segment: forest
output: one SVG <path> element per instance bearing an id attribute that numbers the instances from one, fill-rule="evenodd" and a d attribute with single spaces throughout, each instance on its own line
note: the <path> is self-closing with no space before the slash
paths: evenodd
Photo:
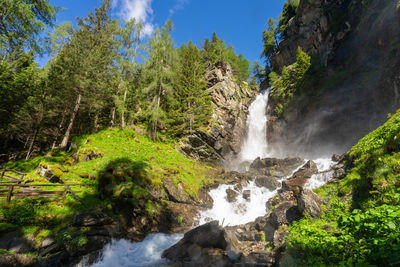
<path id="1" fill-rule="evenodd" d="M 207 90 L 205 73 L 215 66 L 224 62 L 231 64 L 237 81 L 250 81 L 251 65 L 241 54 L 236 54 L 233 47 L 213 33 L 211 39 L 205 38 L 200 48 L 190 42 L 176 47 L 170 34 L 173 29 L 173 22 L 169 21 L 149 37 L 143 36 L 143 23 L 134 19 L 127 21 L 118 21 L 110 17 L 111 3 L 107 0 L 84 18 L 79 18 L 76 28 L 70 21 L 54 26 L 55 17 L 59 9 L 44 1 L 17 2 L 9 9 L 4 3 L 0 6 L 7 15 L 1 26 L 1 60 L 0 153 L 15 151 L 21 157 L 28 159 L 35 153 L 39 153 L 51 148 L 67 148 L 71 135 L 96 132 L 107 127 L 119 127 L 123 129 L 129 125 L 138 124 L 145 124 L 153 140 L 157 140 L 159 131 L 166 133 L 172 138 L 181 136 L 198 128 L 207 126 L 210 119 L 211 99 Z M 35 56 L 48 52 L 52 57 L 42 69 L 35 61 Z M 49 26 L 53 26 L 53 30 L 45 34 L 43 30 Z"/>

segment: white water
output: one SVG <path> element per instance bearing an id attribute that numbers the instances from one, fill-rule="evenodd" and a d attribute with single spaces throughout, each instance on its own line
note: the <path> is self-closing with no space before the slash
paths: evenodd
<path id="1" fill-rule="evenodd" d="M 306 183 L 304 187 L 307 189 L 315 189 L 325 184 L 331 179 L 333 175 L 333 171 L 327 171 L 333 166 L 334 162 L 330 159 L 326 158 L 321 158 L 323 159 L 317 159 L 313 161 L 317 164 L 318 169 L 320 173 L 312 175 L 311 177 Z"/>
<path id="2" fill-rule="evenodd" d="M 209 221 L 217 220 L 225 226 L 230 226 L 242 224 L 245 224 L 252 221 L 261 216 L 265 215 L 266 211 L 266 205 L 267 200 L 275 195 L 278 191 L 271 191 L 265 188 L 257 187 L 253 182 L 251 182 L 240 191 L 236 191 L 238 194 L 236 201 L 232 203 L 228 202 L 226 191 L 228 188 L 234 190 L 234 186 L 230 185 L 221 185 L 217 188 L 210 191 L 209 193 L 215 202 L 211 209 L 201 212 L 199 218 L 200 224 L 203 224 Z M 250 190 L 250 200 L 243 199 L 242 192 L 245 190 Z"/>
<path id="3" fill-rule="evenodd" d="M 226 192 L 228 188 L 234 190 L 234 186 L 230 185 L 221 185 L 217 188 L 210 191 L 210 195 L 214 201 L 214 206 L 210 209 L 199 213 L 198 219 L 200 224 L 215 220 L 219 220 L 223 226 L 244 224 L 253 221 L 257 218 L 266 214 L 266 201 L 277 194 L 277 190 L 273 191 L 255 186 L 254 182 L 251 182 L 241 189 L 236 200 L 232 203 L 228 203 Z M 163 266 L 167 261 L 161 258 L 162 252 L 176 243 L 184 236 L 181 234 L 175 235 L 153 234 L 145 238 L 142 242 L 134 243 L 124 240 L 114 241 L 105 247 L 101 259 L 92 266 L 99 267 L 107 266 L 120 267 L 130 266 L 137 267 L 142 267 Z M 240 160 L 249 162 L 259 157 L 268 157 L 266 136 L 267 132 L 267 122 L 266 109 L 268 102 L 268 90 L 264 93 L 259 95 L 251 105 L 249 109 L 249 115 L 247 121 L 248 133 L 240 155 Z M 332 172 L 328 172 L 320 174 L 313 175 L 306 185 L 307 188 L 314 189 L 326 183 L 331 178 Z M 332 163 L 331 159 L 319 159 L 314 160 L 320 172 L 326 171 L 331 167 Z M 245 190 L 250 190 L 250 200 L 243 199 L 242 192 Z M 86 266 L 82 262 L 80 266 Z"/>
<path id="4" fill-rule="evenodd" d="M 103 254 L 100 260 L 91 266 L 94 267 L 107 267 L 111 266 L 116 267 L 145 267 L 162 266 L 167 263 L 167 260 L 161 258 L 162 252 L 178 242 L 183 236 L 183 234 L 165 235 L 167 234 L 151 234 L 145 238 L 142 242 L 135 243 L 125 240 L 114 241 L 103 249 Z M 86 266 L 82 262 L 80 266 Z"/>
<path id="5" fill-rule="evenodd" d="M 252 161 L 258 157 L 262 158 L 267 156 L 267 119 L 266 110 L 268 103 L 269 89 L 268 89 L 257 96 L 249 108 L 249 112 L 247 120 L 247 137 L 243 143 L 242 150 L 240 154 L 240 158 L 242 162 L 248 161 Z"/>

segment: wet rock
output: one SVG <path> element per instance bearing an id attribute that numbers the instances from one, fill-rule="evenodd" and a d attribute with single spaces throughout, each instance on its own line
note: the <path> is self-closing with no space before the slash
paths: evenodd
<path id="1" fill-rule="evenodd" d="M 243 185 L 241 184 L 237 184 L 234 186 L 234 190 L 238 191 L 236 192 L 241 192 L 243 189 Z"/>
<path id="2" fill-rule="evenodd" d="M 219 249 L 227 251 L 228 250 L 234 250 L 238 242 L 234 236 L 226 231 L 220 226 L 218 221 L 213 221 L 200 226 L 186 233 L 183 238 L 179 242 L 162 253 L 162 257 L 175 261 L 185 261 L 194 262 L 198 261 L 203 257 L 205 253 L 204 249 Z"/>
<path id="3" fill-rule="evenodd" d="M 192 226 L 197 224 L 196 218 L 197 218 L 199 207 L 194 205 L 188 204 L 179 203 L 168 201 L 167 205 L 169 212 L 167 221 L 168 225 L 167 229 L 174 233 L 183 232 L 189 230 Z"/>
<path id="4" fill-rule="evenodd" d="M 288 158 L 282 159 L 270 158 L 266 158 L 262 159 L 258 158 L 250 165 L 250 172 L 254 174 L 269 176 L 278 177 L 276 178 L 281 178 L 285 177 L 289 175 L 297 168 L 304 163 L 304 160 L 300 158 Z"/>
<path id="5" fill-rule="evenodd" d="M 213 206 L 213 200 L 212 198 L 207 191 L 207 189 L 205 188 L 201 188 L 198 192 L 197 198 L 195 200 L 197 205 L 208 208 L 212 208 Z"/>
<path id="6" fill-rule="evenodd" d="M 346 170 L 346 166 L 342 163 L 338 163 L 340 164 L 335 165 L 332 167 L 333 171 L 333 175 L 332 178 L 337 179 L 339 180 L 344 178 L 345 177 L 347 173 Z"/>
<path id="7" fill-rule="evenodd" d="M 342 155 L 334 154 L 331 159 L 332 159 L 332 161 L 336 162 L 340 162 L 344 157 L 344 155 Z"/>
<path id="8" fill-rule="evenodd" d="M 251 193 L 251 191 L 249 190 L 244 190 L 242 196 L 245 200 L 250 201 Z"/>
<path id="9" fill-rule="evenodd" d="M 22 254 L 8 254 L 0 256 L 0 266 L 7 267 L 23 267 L 27 266 L 32 267 L 41 266 L 38 259 L 34 257 L 28 255 Z"/>
<path id="10" fill-rule="evenodd" d="M 255 182 L 255 184 L 259 187 L 264 187 L 272 191 L 276 189 L 281 185 L 280 182 L 278 182 L 276 178 L 269 176 L 263 176 L 261 177 L 256 177 Z"/>
<path id="11" fill-rule="evenodd" d="M 319 196 L 312 191 L 307 189 L 305 189 L 300 192 L 300 194 L 297 198 L 298 208 L 301 213 L 305 213 L 308 214 L 313 217 L 320 217 L 321 210 L 321 206 L 323 203 Z"/>
<path id="12" fill-rule="evenodd" d="M 266 240 L 272 242 L 274 241 L 274 237 L 275 231 L 277 231 L 281 225 L 288 225 L 297 220 L 301 219 L 301 214 L 296 207 L 295 203 L 291 202 L 283 202 L 276 206 L 274 210 L 266 217 L 264 221 L 259 221 L 259 227 L 261 226 L 263 231 L 265 232 Z M 262 222 L 265 222 L 264 227 L 262 227 Z"/>
<path id="13" fill-rule="evenodd" d="M 72 226 L 79 227 L 100 226 L 111 224 L 113 222 L 112 219 L 108 217 L 103 214 L 100 214 L 92 212 L 89 212 L 85 213 L 77 214 L 71 224 Z"/>
<path id="14" fill-rule="evenodd" d="M 228 202 L 230 202 L 231 203 L 236 201 L 238 194 L 237 192 L 229 188 L 226 191 L 227 198 Z"/>
<path id="15" fill-rule="evenodd" d="M 296 200 L 296 199 L 293 192 L 291 191 L 284 191 L 286 192 L 282 192 L 275 196 L 269 199 L 266 203 L 266 211 L 268 212 L 270 211 L 272 207 L 274 207 L 280 203 L 285 202 L 295 202 Z"/>
<path id="16" fill-rule="evenodd" d="M 282 187 L 281 192 L 286 191 L 291 191 L 298 192 L 300 188 L 304 188 L 303 187 L 307 181 L 313 174 L 317 174 L 318 173 L 318 169 L 316 165 L 313 161 L 310 160 L 302 167 L 296 172 L 294 173 L 292 177 L 282 182 Z"/>
<path id="17" fill-rule="evenodd" d="M 0 241 L 0 249 L 2 249 L 12 251 L 19 253 L 25 253 L 33 251 L 35 244 L 34 242 L 23 237 L 20 232 L 16 231 L 12 231 L 1 236 Z"/>
<path id="18" fill-rule="evenodd" d="M 167 194 L 170 200 L 175 202 L 191 204 L 194 204 L 194 201 L 189 198 L 183 188 L 182 183 L 178 183 L 175 187 L 175 184 L 170 180 L 166 180 L 164 179 L 162 183 L 165 191 Z"/>

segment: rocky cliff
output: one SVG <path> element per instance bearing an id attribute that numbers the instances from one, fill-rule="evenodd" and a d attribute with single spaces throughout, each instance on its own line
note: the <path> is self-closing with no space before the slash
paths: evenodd
<path id="1" fill-rule="evenodd" d="M 324 154 L 341 153 L 353 145 L 361 137 L 385 121 L 388 113 L 393 113 L 400 105 L 400 12 L 396 10 L 397 0 L 373 0 L 369 1 L 355 0 L 301 0 L 296 15 L 289 23 L 286 38 L 278 45 L 278 51 L 273 59 L 273 68 L 280 70 L 296 60 L 296 51 L 299 46 L 313 58 L 313 66 L 318 65 L 320 69 L 318 78 L 307 89 L 307 100 L 299 100 L 280 117 L 273 113 L 276 103 L 270 103 L 269 110 L 268 140 L 278 154 L 289 150 L 305 156 L 320 156 Z M 302 97 L 297 95 L 297 99 Z"/>
<path id="2" fill-rule="evenodd" d="M 187 155 L 196 159 L 215 162 L 223 162 L 237 155 L 240 151 L 243 139 L 246 132 L 246 117 L 249 105 L 254 96 L 258 93 L 259 87 L 238 80 L 234 75 L 232 68 L 229 64 L 219 64 L 218 66 L 209 71 L 206 75 L 208 83 L 208 90 L 212 98 L 212 113 L 210 122 L 207 128 L 203 129 L 183 138 L 180 142 L 181 150 Z"/>

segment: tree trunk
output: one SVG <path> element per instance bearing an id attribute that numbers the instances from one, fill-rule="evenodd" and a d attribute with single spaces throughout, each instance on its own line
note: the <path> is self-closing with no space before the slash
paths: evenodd
<path id="1" fill-rule="evenodd" d="M 97 133 L 99 129 L 100 125 L 99 127 L 99 112 L 96 112 L 96 114 L 94 124 L 95 133 Z"/>
<path id="2" fill-rule="evenodd" d="M 30 142 L 29 146 L 25 160 L 29 160 L 33 150 L 34 144 L 35 142 L 43 120 L 44 114 L 42 113 L 41 112 L 37 122 L 36 127 L 32 136 L 31 142 Z"/>
<path id="3" fill-rule="evenodd" d="M 29 146 L 25 160 L 29 160 L 32 152 L 34 143 L 36 139 L 38 132 L 39 128 L 38 126 L 35 130 L 30 142 Z"/>
<path id="4" fill-rule="evenodd" d="M 127 97 L 127 89 L 125 89 L 124 94 L 123 100 L 123 104 L 121 114 L 121 126 L 123 130 L 125 127 L 125 105 Z"/>
<path id="5" fill-rule="evenodd" d="M 60 146 L 61 149 L 65 149 L 67 146 L 71 132 L 72 130 L 76 115 L 77 115 L 80 106 L 81 100 L 81 94 L 79 93 L 77 98 L 75 106 L 72 114 L 70 120 L 68 127 L 65 133 L 64 137 Z"/>
<path id="6" fill-rule="evenodd" d="M 157 140 L 157 136 L 158 120 L 160 104 L 161 95 L 162 89 L 160 84 L 159 89 L 159 90 L 157 98 L 156 114 L 155 118 L 153 119 L 152 136 L 152 140 L 155 141 Z"/>
<path id="7" fill-rule="evenodd" d="M 66 115 L 66 111 L 67 111 L 65 108 L 62 114 L 62 117 L 57 129 L 55 137 L 53 142 L 52 147 L 51 149 L 55 149 L 56 147 L 57 142 L 60 135 L 60 132 L 65 120 Z"/>

